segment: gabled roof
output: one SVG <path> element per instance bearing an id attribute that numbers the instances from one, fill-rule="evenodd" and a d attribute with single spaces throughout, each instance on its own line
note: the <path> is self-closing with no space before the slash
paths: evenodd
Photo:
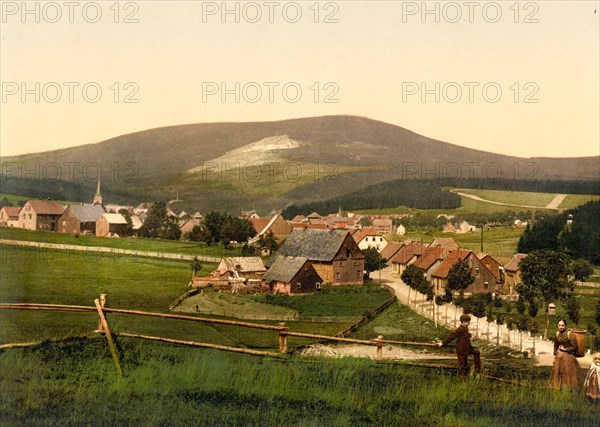
<path id="1" fill-rule="evenodd" d="M 248 219 L 252 224 L 257 234 L 260 234 L 265 228 L 269 223 L 272 220 L 268 218 L 251 218 L 249 219 Z"/>
<path id="2" fill-rule="evenodd" d="M 325 224 L 319 223 L 315 224 L 307 223 L 293 223 L 292 225 L 295 230 L 296 228 L 303 229 L 315 229 L 324 230 L 328 229 L 327 225 Z"/>
<path id="3" fill-rule="evenodd" d="M 376 218 L 372 220 L 373 225 L 376 226 L 392 226 L 393 222 L 391 218 Z"/>
<path id="4" fill-rule="evenodd" d="M 125 218 L 121 214 L 117 213 L 104 213 L 100 216 L 105 218 L 109 224 L 127 224 L 127 222 Z"/>
<path id="5" fill-rule="evenodd" d="M 302 215 L 297 215 L 290 221 L 293 222 L 302 222 L 306 220 L 307 218 Z"/>
<path id="6" fill-rule="evenodd" d="M 256 272 L 267 271 L 262 260 L 260 257 L 229 257 L 223 259 L 227 267 L 227 271 L 250 272 Z"/>
<path id="7" fill-rule="evenodd" d="M 48 215 L 62 215 L 65 209 L 65 208 L 56 202 L 43 200 L 30 200 L 27 202 L 37 214 Z"/>
<path id="8" fill-rule="evenodd" d="M 321 219 L 321 215 L 319 213 L 315 212 L 312 213 L 307 216 L 307 218 L 311 219 L 315 218 L 316 220 L 316 218 Z"/>
<path id="9" fill-rule="evenodd" d="M 469 250 L 463 249 L 458 249 L 454 251 L 451 251 L 448 255 L 435 271 L 432 274 L 432 276 L 441 278 L 446 279 L 450 270 L 458 261 L 463 260 L 473 254 L 473 252 Z"/>
<path id="10" fill-rule="evenodd" d="M 404 246 L 394 255 L 390 261 L 394 263 L 405 264 L 409 262 L 412 257 L 416 255 L 420 256 L 426 248 L 426 245 L 416 242 L 410 242 Z"/>
<path id="11" fill-rule="evenodd" d="M 380 253 L 380 256 L 386 259 L 386 260 L 390 260 L 404 245 L 404 243 L 400 242 L 389 242 L 385 247 Z"/>
<path id="12" fill-rule="evenodd" d="M 335 229 L 321 230 L 302 228 L 295 228 L 284 243 L 280 248 L 277 255 L 286 256 L 305 257 L 310 260 L 330 262 L 338 252 L 347 236 L 350 233 L 346 230 Z"/>
<path id="13" fill-rule="evenodd" d="M 96 222 L 99 217 L 104 213 L 104 209 L 101 205 L 85 204 L 80 204 L 78 205 L 71 205 L 68 207 L 79 220 L 81 222 Z"/>
<path id="14" fill-rule="evenodd" d="M 443 247 L 447 250 L 455 250 L 459 248 L 458 244 L 457 244 L 453 238 L 444 238 L 436 237 L 429 243 L 428 247 L 435 246 L 439 246 Z"/>
<path id="15" fill-rule="evenodd" d="M 432 266 L 439 260 L 441 260 L 446 256 L 446 252 L 445 248 L 438 246 L 434 246 L 426 248 L 419 258 L 413 265 L 418 268 L 422 270 L 426 271 Z"/>
<path id="16" fill-rule="evenodd" d="M 521 260 L 527 257 L 527 254 L 519 253 L 518 253 L 514 255 L 504 268 L 506 272 L 507 271 L 516 272 L 519 268 L 519 264 Z"/>
<path id="17" fill-rule="evenodd" d="M 362 241 L 365 237 L 372 236 L 382 236 L 379 232 L 372 228 L 364 228 L 359 232 L 354 234 L 353 236 L 354 240 L 358 243 Z"/>
<path id="18" fill-rule="evenodd" d="M 278 256 L 263 277 L 264 282 L 278 281 L 286 283 L 290 282 L 305 264 L 309 260 L 305 257 Z"/>
<path id="19" fill-rule="evenodd" d="M 8 207 L 6 206 L 2 208 L 6 213 L 7 216 L 10 217 L 14 217 L 19 215 L 19 211 L 21 210 L 21 207 Z"/>

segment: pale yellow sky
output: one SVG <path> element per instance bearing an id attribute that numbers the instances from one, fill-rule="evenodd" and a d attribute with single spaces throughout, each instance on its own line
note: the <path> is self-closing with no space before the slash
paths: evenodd
<path id="1" fill-rule="evenodd" d="M 2 2 L 0 79 L 2 83 L 0 154 L 6 156 L 97 142 L 126 133 L 170 125 L 223 121 L 262 121 L 335 114 L 359 115 L 395 124 L 424 135 L 463 146 L 514 155 L 560 157 L 600 155 L 600 60 L 599 31 L 600 1 L 476 2 L 377 2 L 355 1 L 321 2 L 228 2 L 226 13 L 222 2 L 119 2 L 74 2 L 73 7 L 61 2 L 28 2 L 24 11 L 22 2 Z"/>

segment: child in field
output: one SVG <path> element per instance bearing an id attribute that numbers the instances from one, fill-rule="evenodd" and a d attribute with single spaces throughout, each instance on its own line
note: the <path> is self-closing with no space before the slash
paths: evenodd
<path id="1" fill-rule="evenodd" d="M 471 343 L 471 335 L 468 330 L 471 319 L 470 315 L 462 314 L 459 319 L 461 324 L 454 332 L 443 341 L 438 343 L 440 347 L 448 345 L 452 341 L 457 340 L 456 352 L 458 361 L 458 374 L 459 378 L 463 379 L 467 377 L 469 373 L 468 356 L 472 353 L 474 357 L 475 373 L 478 374 L 481 368 L 480 353 L 477 347 L 473 347 Z"/>
<path id="2" fill-rule="evenodd" d="M 595 353 L 593 358 L 593 362 L 589 370 L 585 379 L 584 385 L 584 389 L 586 392 L 586 398 L 590 401 L 596 403 L 600 403 L 600 353 Z"/>

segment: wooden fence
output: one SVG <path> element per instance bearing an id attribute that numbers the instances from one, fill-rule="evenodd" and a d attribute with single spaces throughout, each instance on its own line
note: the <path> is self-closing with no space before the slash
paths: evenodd
<path id="1" fill-rule="evenodd" d="M 123 376 L 117 351 L 113 340 L 113 336 L 143 339 L 197 347 L 201 347 L 263 356 L 280 357 L 288 353 L 287 337 L 295 337 L 313 339 L 326 342 L 337 342 L 367 345 L 376 347 L 376 360 L 383 360 L 383 344 L 394 345 L 423 346 L 437 347 L 435 343 L 408 342 L 385 340 L 381 335 L 371 340 L 363 340 L 291 331 L 283 322 L 276 325 L 269 325 L 221 319 L 215 319 L 192 316 L 113 308 L 106 307 L 106 294 L 102 294 L 99 298 L 94 300 L 94 306 L 24 303 L 14 303 L 0 304 L 0 309 L 57 311 L 72 312 L 95 312 L 98 316 L 98 328 L 91 333 L 105 335 L 115 366 L 118 377 Z M 112 333 L 105 315 L 109 313 L 114 313 L 182 320 L 212 324 L 218 324 L 257 329 L 275 332 L 278 334 L 278 352 L 228 346 L 202 342 L 181 340 L 164 337 L 144 335 L 125 332 Z M 28 343 L 11 343 L 0 345 L 0 349 L 31 346 L 39 344 L 39 342 L 30 342 Z"/>

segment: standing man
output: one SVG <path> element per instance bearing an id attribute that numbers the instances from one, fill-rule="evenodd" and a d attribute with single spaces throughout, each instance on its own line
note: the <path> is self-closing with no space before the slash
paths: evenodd
<path id="1" fill-rule="evenodd" d="M 478 347 L 473 347 L 470 340 L 471 336 L 468 329 L 471 319 L 469 315 L 464 314 L 460 316 L 460 321 L 461 325 L 443 341 L 438 343 L 438 347 L 446 346 L 453 341 L 457 339 L 456 351 L 458 362 L 458 376 L 463 379 L 467 377 L 469 373 L 468 356 L 472 353 L 474 357 L 475 373 L 478 374 L 481 369 L 480 353 Z"/>

